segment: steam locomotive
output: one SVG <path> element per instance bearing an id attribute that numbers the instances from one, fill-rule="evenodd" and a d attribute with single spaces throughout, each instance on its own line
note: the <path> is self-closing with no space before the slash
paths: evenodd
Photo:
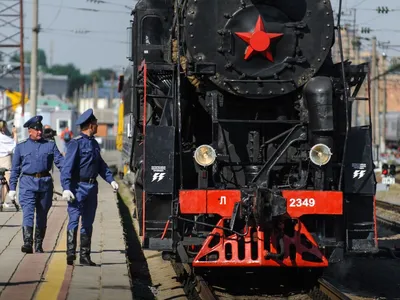
<path id="1" fill-rule="evenodd" d="M 133 183 L 143 248 L 163 251 L 178 260 L 195 268 L 239 267 L 265 267 L 323 268 L 351 253 L 373 253 L 378 251 L 375 214 L 375 198 L 376 182 L 372 157 L 371 126 L 351 126 L 351 109 L 354 101 L 370 101 L 356 96 L 368 73 L 368 64 L 354 65 L 347 61 L 333 63 L 331 49 L 336 41 L 333 11 L 329 0 L 139 0 L 132 13 L 131 28 L 132 73 L 126 81 L 122 76 L 120 87 L 124 100 L 124 152 L 129 174 L 134 175 Z"/>

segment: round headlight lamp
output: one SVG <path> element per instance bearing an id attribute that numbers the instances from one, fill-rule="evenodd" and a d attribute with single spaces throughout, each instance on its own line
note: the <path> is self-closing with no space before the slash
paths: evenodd
<path id="1" fill-rule="evenodd" d="M 315 144 L 311 149 L 309 155 L 311 161 L 315 164 L 319 166 L 325 165 L 326 164 L 330 161 L 332 154 L 330 149 L 327 145 L 323 144 Z"/>
<path id="2" fill-rule="evenodd" d="M 216 153 L 214 149 L 210 146 L 208 145 L 201 145 L 195 150 L 194 154 L 194 158 L 197 164 L 198 164 L 204 167 L 212 165 L 215 162 L 216 158 Z"/>

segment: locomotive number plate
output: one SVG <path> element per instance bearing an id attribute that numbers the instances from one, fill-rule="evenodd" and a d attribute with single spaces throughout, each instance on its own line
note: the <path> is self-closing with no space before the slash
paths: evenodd
<path id="1" fill-rule="evenodd" d="M 395 178 L 393 177 L 383 177 L 382 180 L 382 184 L 385 184 L 390 185 L 395 184 Z"/>
<path id="2" fill-rule="evenodd" d="M 315 199 L 313 198 L 307 198 L 303 199 L 299 198 L 290 198 L 289 201 L 290 204 L 288 205 L 291 207 L 314 207 L 316 203 Z"/>

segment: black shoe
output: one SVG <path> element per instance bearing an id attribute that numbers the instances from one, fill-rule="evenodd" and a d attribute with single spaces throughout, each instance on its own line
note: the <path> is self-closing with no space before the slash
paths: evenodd
<path id="1" fill-rule="evenodd" d="M 37 228 L 36 226 L 35 231 L 35 252 L 38 253 L 44 253 L 42 246 L 43 241 L 45 236 L 46 231 L 46 227 L 44 228 Z"/>
<path id="2" fill-rule="evenodd" d="M 95 264 L 91 259 L 89 255 L 85 256 L 82 256 L 81 254 L 80 259 L 80 264 L 87 266 L 96 266 L 96 262 Z"/>
<path id="3" fill-rule="evenodd" d="M 85 234 L 81 234 L 80 251 L 80 264 L 88 266 L 96 266 L 96 264 L 95 263 L 91 261 L 90 255 L 91 251 L 91 237 Z"/>
<path id="4" fill-rule="evenodd" d="M 21 251 L 28 254 L 33 253 L 33 227 L 25 226 L 24 225 L 22 229 L 23 231 L 23 239 L 24 243 L 22 247 L 21 246 Z"/>
<path id="5" fill-rule="evenodd" d="M 77 232 L 77 227 L 76 229 L 67 231 L 67 248 L 66 252 L 67 258 L 67 264 L 69 265 L 73 265 L 74 261 L 76 260 Z"/>

